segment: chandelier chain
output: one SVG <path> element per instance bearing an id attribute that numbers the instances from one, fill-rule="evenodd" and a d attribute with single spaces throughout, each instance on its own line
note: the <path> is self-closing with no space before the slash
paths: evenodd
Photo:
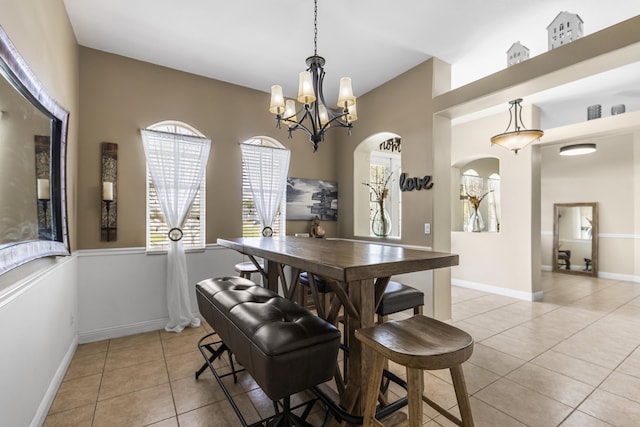
<path id="1" fill-rule="evenodd" d="M 314 55 L 317 55 L 317 32 L 318 34 L 317 25 L 317 0 L 314 0 Z"/>

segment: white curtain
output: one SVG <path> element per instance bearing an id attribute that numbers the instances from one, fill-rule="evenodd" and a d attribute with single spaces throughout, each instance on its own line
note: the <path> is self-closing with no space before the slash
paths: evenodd
<path id="1" fill-rule="evenodd" d="M 286 180 L 288 172 L 290 157 L 290 150 L 256 145 L 241 144 L 243 165 L 248 178 L 257 213 L 264 231 L 266 227 L 272 228 L 279 207 L 286 190 Z"/>
<path id="2" fill-rule="evenodd" d="M 210 151 L 210 140 L 205 138 L 143 129 L 141 133 L 148 166 L 166 223 L 171 231 L 167 261 L 167 300 L 169 316 L 169 322 L 164 329 L 173 332 L 181 332 L 186 326 L 199 327 L 200 319 L 192 314 L 191 302 L 185 254 L 181 238 L 182 234 L 181 229 L 200 186 Z"/>
<path id="3" fill-rule="evenodd" d="M 500 225 L 501 214 L 500 197 L 500 181 L 499 177 L 490 177 L 488 180 L 488 184 L 489 190 L 493 190 L 489 195 L 491 204 L 493 208 L 493 213 L 495 220 L 495 224 L 494 229 L 488 231 L 499 231 Z"/>

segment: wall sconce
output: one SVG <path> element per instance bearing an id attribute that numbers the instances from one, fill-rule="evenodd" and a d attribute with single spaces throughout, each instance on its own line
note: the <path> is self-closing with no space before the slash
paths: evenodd
<path id="1" fill-rule="evenodd" d="M 102 188 L 101 197 L 101 241 L 113 241 L 117 240 L 117 143 L 102 142 L 101 166 L 102 168 L 101 178 Z"/>
<path id="2" fill-rule="evenodd" d="M 44 239 L 50 239 L 50 223 L 48 220 L 47 211 L 50 200 L 50 183 L 49 179 L 37 179 L 37 197 L 42 209 L 43 214 L 42 217 L 42 222 L 38 221 L 39 227 L 39 238 Z"/>
<path id="3" fill-rule="evenodd" d="M 51 221 L 52 207 L 50 204 L 51 200 L 50 175 L 50 154 L 51 148 L 49 136 L 39 135 L 34 135 L 35 157 L 35 176 L 37 180 L 37 212 L 38 238 L 41 240 L 51 240 L 52 236 Z"/>

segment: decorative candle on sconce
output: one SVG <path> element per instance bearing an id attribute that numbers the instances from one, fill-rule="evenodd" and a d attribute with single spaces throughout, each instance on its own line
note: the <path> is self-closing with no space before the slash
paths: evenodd
<path id="1" fill-rule="evenodd" d="M 102 195 L 102 200 L 107 201 L 112 201 L 114 200 L 113 193 L 113 182 L 103 182 Z"/>
<path id="2" fill-rule="evenodd" d="M 117 171 L 117 143 L 103 142 L 101 145 L 101 171 L 100 182 L 102 183 L 101 194 L 101 241 L 113 241 L 117 240 L 117 208 L 118 204 Z"/>
<path id="3" fill-rule="evenodd" d="M 37 198 L 40 200 L 50 200 L 50 181 L 47 179 L 37 179 Z"/>

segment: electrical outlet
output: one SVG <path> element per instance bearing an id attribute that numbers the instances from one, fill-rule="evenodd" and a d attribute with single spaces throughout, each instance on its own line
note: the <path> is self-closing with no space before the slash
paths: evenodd
<path id="1" fill-rule="evenodd" d="M 424 234 L 430 234 L 431 230 L 431 228 L 430 223 L 425 223 L 424 226 Z"/>

